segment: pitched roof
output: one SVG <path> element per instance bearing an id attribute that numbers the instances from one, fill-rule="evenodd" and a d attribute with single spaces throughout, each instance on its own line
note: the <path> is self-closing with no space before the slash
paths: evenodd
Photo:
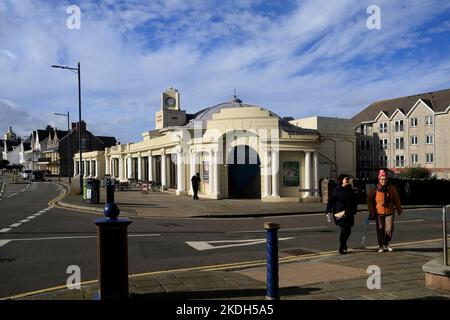
<path id="1" fill-rule="evenodd" d="M 386 100 L 382 100 L 375 102 L 360 112 L 351 119 L 354 126 L 367 121 L 374 121 L 380 112 L 384 111 L 389 118 L 394 113 L 396 109 L 401 109 L 406 115 L 419 99 L 423 100 L 428 106 L 436 112 L 440 112 L 445 111 L 448 106 L 450 106 L 450 89 L 443 90 L 419 94 L 397 98 Z"/>
<path id="2" fill-rule="evenodd" d="M 105 145 L 103 146 L 108 147 L 115 146 L 117 143 L 117 141 L 115 137 L 105 136 L 95 136 Z"/>

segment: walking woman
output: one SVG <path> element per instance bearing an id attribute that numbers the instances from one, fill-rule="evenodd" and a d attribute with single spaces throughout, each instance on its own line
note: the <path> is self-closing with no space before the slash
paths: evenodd
<path id="1" fill-rule="evenodd" d="M 399 216 L 402 214 L 402 209 L 398 193 L 395 187 L 388 184 L 388 177 L 384 170 L 380 170 L 378 177 L 379 182 L 376 188 L 370 191 L 368 197 L 368 206 L 370 217 L 371 219 L 376 221 L 376 226 L 378 242 L 379 245 L 378 252 L 385 252 L 387 251 L 392 252 L 393 250 L 390 244 L 393 235 L 394 227 L 394 214 L 396 210 Z"/>
<path id="2" fill-rule="evenodd" d="M 338 250 L 340 254 L 346 254 L 348 249 L 347 246 L 347 240 L 349 239 L 351 232 L 351 228 L 354 224 L 354 216 L 356 213 L 358 204 L 356 195 L 350 182 L 350 175 L 346 174 L 341 174 L 338 178 L 338 184 L 331 194 L 326 209 L 327 214 L 332 214 L 335 220 L 335 224 L 339 226 L 341 230 L 340 233 L 340 245 Z"/>

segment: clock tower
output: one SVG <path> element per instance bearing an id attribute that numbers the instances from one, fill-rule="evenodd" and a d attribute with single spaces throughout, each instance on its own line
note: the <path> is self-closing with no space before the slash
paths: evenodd
<path id="1" fill-rule="evenodd" d="M 186 122 L 186 112 L 180 109 L 180 94 L 178 90 L 171 87 L 165 91 L 161 95 L 161 111 L 156 112 L 155 127 L 156 129 L 160 129 L 175 126 L 183 126 Z"/>

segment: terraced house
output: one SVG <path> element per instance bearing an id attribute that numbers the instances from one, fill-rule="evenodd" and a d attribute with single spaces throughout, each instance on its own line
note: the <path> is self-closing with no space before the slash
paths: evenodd
<path id="1" fill-rule="evenodd" d="M 398 173 L 409 167 L 419 166 L 429 168 L 436 177 L 450 179 L 450 89 L 437 91 L 375 102 L 352 118 L 353 125 L 357 133 L 357 177 L 376 177 L 377 172 L 381 167 Z"/>

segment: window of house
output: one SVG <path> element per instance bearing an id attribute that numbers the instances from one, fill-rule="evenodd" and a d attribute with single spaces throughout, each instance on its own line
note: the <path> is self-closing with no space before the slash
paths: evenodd
<path id="1" fill-rule="evenodd" d="M 434 123 L 434 117 L 432 116 L 427 116 L 426 115 L 425 120 L 426 125 L 433 125 Z"/>
<path id="2" fill-rule="evenodd" d="M 379 167 L 382 168 L 386 168 L 387 166 L 387 158 L 389 157 L 382 155 L 380 156 L 379 157 Z"/>
<path id="3" fill-rule="evenodd" d="M 366 150 L 369 151 L 371 150 L 371 146 L 370 141 L 366 141 Z"/>
<path id="4" fill-rule="evenodd" d="M 403 150 L 404 148 L 404 139 L 403 137 L 401 138 L 397 138 L 395 139 L 396 143 L 396 149 L 399 150 Z"/>
<path id="5" fill-rule="evenodd" d="M 426 163 L 434 163 L 434 154 L 432 153 L 427 153 L 426 156 Z"/>
<path id="6" fill-rule="evenodd" d="M 403 132 L 404 130 L 403 124 L 403 120 L 398 120 L 396 121 L 395 122 L 395 132 Z"/>
<path id="7" fill-rule="evenodd" d="M 418 163 L 418 154 L 411 154 L 411 163 Z"/>
<path id="8" fill-rule="evenodd" d="M 404 167 L 404 156 L 402 155 L 396 155 L 395 165 L 397 168 Z"/>
<path id="9" fill-rule="evenodd" d="M 410 121 L 410 126 L 413 127 L 417 127 L 417 123 L 418 124 L 417 118 L 411 118 Z"/>
<path id="10" fill-rule="evenodd" d="M 434 142 L 434 138 L 433 140 L 434 136 L 432 135 L 426 135 L 426 144 L 433 144 Z"/>
<path id="11" fill-rule="evenodd" d="M 388 139 L 380 139 L 380 150 L 383 150 L 388 149 Z"/>
<path id="12" fill-rule="evenodd" d="M 417 145 L 418 143 L 418 137 L 416 136 L 411 136 L 411 145 Z"/>
<path id="13" fill-rule="evenodd" d="M 379 125 L 379 132 L 382 133 L 387 133 L 387 123 L 385 122 L 381 123 Z"/>

